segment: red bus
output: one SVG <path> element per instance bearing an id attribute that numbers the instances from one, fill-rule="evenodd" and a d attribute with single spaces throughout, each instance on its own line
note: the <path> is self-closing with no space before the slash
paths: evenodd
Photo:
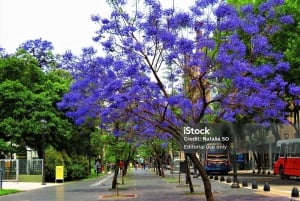
<path id="1" fill-rule="evenodd" d="M 296 139 L 278 140 L 276 144 L 276 151 L 273 169 L 275 175 L 278 174 L 280 175 L 281 179 L 288 178 L 292 176 L 295 177 L 300 177 L 300 138 L 294 138 Z"/>

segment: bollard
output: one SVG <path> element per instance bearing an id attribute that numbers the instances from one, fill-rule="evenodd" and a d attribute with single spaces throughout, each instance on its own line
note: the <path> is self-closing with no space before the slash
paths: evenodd
<path id="1" fill-rule="evenodd" d="M 248 182 L 245 180 L 242 181 L 242 186 L 244 187 L 248 187 Z"/>
<path id="2" fill-rule="evenodd" d="M 220 181 L 222 182 L 226 181 L 225 180 L 224 176 L 221 176 Z"/>
<path id="3" fill-rule="evenodd" d="M 218 175 L 215 175 L 214 178 L 214 180 L 218 180 Z"/>
<path id="4" fill-rule="evenodd" d="M 265 182 L 264 187 L 264 191 L 270 191 L 270 186 L 268 182 Z"/>
<path id="5" fill-rule="evenodd" d="M 299 191 L 295 186 L 292 190 L 291 195 L 291 201 L 294 201 L 299 199 Z"/>
<path id="6" fill-rule="evenodd" d="M 226 183 L 231 183 L 231 178 L 229 177 L 227 177 Z"/>
<path id="7" fill-rule="evenodd" d="M 258 186 L 256 180 L 253 180 L 252 185 L 252 189 L 258 189 Z"/>
<path id="8" fill-rule="evenodd" d="M 210 175 L 210 179 L 213 179 L 213 175 L 211 173 Z"/>

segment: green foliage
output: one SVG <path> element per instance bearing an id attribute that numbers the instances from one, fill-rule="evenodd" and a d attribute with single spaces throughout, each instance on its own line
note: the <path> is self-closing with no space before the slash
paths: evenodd
<path id="1" fill-rule="evenodd" d="M 300 82 L 300 52 L 298 49 L 300 45 L 300 0 L 285 0 L 285 4 L 279 8 L 278 13 L 283 14 L 292 15 L 294 19 L 294 23 L 289 25 L 285 25 L 282 30 L 274 35 L 270 40 L 275 50 L 283 52 L 285 56 L 285 59 L 289 62 L 291 66 L 291 70 L 284 75 L 285 80 L 290 83 L 294 83 L 299 84 Z M 227 0 L 227 2 L 236 6 L 236 7 L 240 7 L 246 4 L 254 4 L 255 8 L 262 2 L 265 0 Z"/>
<path id="2" fill-rule="evenodd" d="M 66 180 L 70 180 L 70 175 L 71 175 L 73 170 L 72 169 L 73 162 L 71 157 L 65 152 L 67 151 L 61 151 L 62 157 L 63 157 L 64 167 L 64 175 Z"/>
<path id="3" fill-rule="evenodd" d="M 69 169 L 71 170 L 69 175 L 67 176 L 72 180 L 74 180 L 86 178 L 89 174 L 88 161 L 86 157 L 82 156 L 74 156 L 73 158 L 72 156 L 73 163 Z"/>
<path id="4" fill-rule="evenodd" d="M 10 141 L 15 144 L 22 145 L 21 147 L 28 146 L 37 150 L 40 158 L 43 148 L 41 143 L 35 143 L 42 141 L 42 132 L 45 136 L 46 144 L 62 149 L 66 148 L 65 141 L 71 138 L 74 127 L 69 119 L 65 115 L 63 111 L 58 110 L 56 103 L 60 101 L 62 96 L 68 91 L 72 79 L 69 73 L 62 70 L 53 68 L 51 71 L 43 72 L 36 58 L 22 50 L 18 50 L 15 54 L 0 58 L 0 137 L 5 141 Z M 40 122 L 44 118 L 47 122 L 47 128 L 42 130 Z"/>
<path id="5" fill-rule="evenodd" d="M 64 161 L 64 159 L 61 152 L 59 152 L 52 147 L 49 147 L 46 151 L 45 156 L 46 154 L 45 165 L 45 173 L 47 180 L 55 181 L 55 176 L 56 166 L 65 166 Z"/>
<path id="6" fill-rule="evenodd" d="M 2 82 L 6 80 L 17 81 L 18 81 L 23 85 L 28 88 L 34 88 L 36 84 L 38 84 L 42 83 L 43 79 L 43 73 L 37 64 L 36 60 L 33 57 L 29 55 L 28 54 L 26 58 L 20 57 L 17 56 L 19 55 L 14 55 L 9 57 L 1 58 L 0 63 L 0 82 Z"/>
<path id="7" fill-rule="evenodd" d="M 2 139 L 0 137 L 0 148 L 1 152 L 5 153 L 3 154 L 11 153 L 15 151 L 14 147 L 13 147 Z M 1 159 L 1 155 L 0 153 L 0 157 Z"/>
<path id="8" fill-rule="evenodd" d="M 56 166 L 64 166 L 64 174 L 65 180 L 73 180 L 82 179 L 87 177 L 89 173 L 88 168 L 88 161 L 86 157 L 82 156 L 74 155 L 70 157 L 65 151 L 60 152 L 60 151 L 55 150 L 53 147 L 49 147 L 46 151 L 46 156 L 45 171 L 47 180 L 51 181 L 55 181 L 55 176 Z"/>
<path id="9" fill-rule="evenodd" d="M 280 12 L 293 15 L 295 23 L 290 25 L 287 25 L 283 27 L 282 31 L 274 35 L 272 39 L 272 43 L 277 50 L 284 52 L 285 58 L 291 65 L 291 70 L 283 76 L 287 82 L 292 83 L 300 84 L 300 54 L 299 50 L 300 42 L 300 0 L 293 1 L 289 0 L 291 1 L 286 1 L 286 3 L 280 11 Z"/>

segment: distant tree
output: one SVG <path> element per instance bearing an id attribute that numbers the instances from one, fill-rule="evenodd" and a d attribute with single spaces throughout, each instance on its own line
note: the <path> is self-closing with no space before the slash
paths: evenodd
<path id="1" fill-rule="evenodd" d="M 26 53 L 28 53 L 32 55 L 33 57 L 37 59 L 39 65 L 44 71 L 48 71 L 57 66 L 58 60 L 58 55 L 54 55 L 53 52 L 54 48 L 51 42 L 40 38 L 40 39 L 31 40 L 27 40 L 27 41 L 20 45 L 18 49 L 22 49 L 26 51 Z"/>
<path id="2" fill-rule="evenodd" d="M 56 103 L 61 100 L 62 95 L 68 91 L 71 80 L 69 73 L 59 69 L 50 71 L 46 75 L 40 67 L 37 60 L 31 55 L 20 49 L 14 54 L 0 58 L 0 105 L 1 109 L 0 114 L 0 130 L 1 138 L 6 141 L 10 141 L 22 147 L 29 146 L 38 151 L 40 158 L 43 149 L 42 144 L 36 142 L 42 142 L 42 130 L 40 121 L 43 119 L 47 120 L 47 128 L 45 131 L 46 139 L 46 143 L 58 147 L 65 144 L 66 140 L 71 137 L 72 129 L 72 125 L 71 120 L 67 118 L 63 112 L 57 108 Z"/>

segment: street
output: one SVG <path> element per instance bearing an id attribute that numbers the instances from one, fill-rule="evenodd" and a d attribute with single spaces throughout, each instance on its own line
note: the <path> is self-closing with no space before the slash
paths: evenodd
<path id="1" fill-rule="evenodd" d="M 137 169 L 139 170 L 131 170 L 128 175 L 124 179 L 124 185 L 119 184 L 118 190 L 111 190 L 111 184 L 112 174 L 102 178 L 85 181 L 71 182 L 60 185 L 47 187 L 43 188 L 19 193 L 0 197 L 0 201 L 84 201 L 115 200 L 161 201 L 160 200 L 169 201 L 192 201 L 197 200 L 206 201 L 201 178 L 193 178 L 195 193 L 191 194 L 190 195 L 188 185 L 185 184 L 185 175 L 181 173 L 181 183 L 175 182 L 178 175 L 172 175 L 166 170 L 166 177 L 164 178 L 158 176 L 151 170 Z M 241 183 L 239 189 L 232 189 L 230 183 L 222 182 L 219 180 L 211 179 L 212 188 L 214 195 L 216 201 L 255 201 L 259 200 L 286 201 L 290 200 L 291 188 L 295 185 L 299 184 L 299 180 L 292 180 L 280 181 L 282 182 L 286 182 L 285 185 L 277 184 L 279 179 L 278 177 L 270 176 L 263 177 L 257 176 L 244 175 L 239 177 L 239 180 L 245 179 L 249 179 L 249 187 L 242 187 Z M 263 192 L 263 181 L 268 177 L 271 188 L 271 192 Z M 252 190 L 250 180 L 255 178 L 259 186 L 258 190 Z M 121 182 L 121 177 L 119 177 L 119 183 Z M 286 185 L 286 189 L 282 187 Z"/>

